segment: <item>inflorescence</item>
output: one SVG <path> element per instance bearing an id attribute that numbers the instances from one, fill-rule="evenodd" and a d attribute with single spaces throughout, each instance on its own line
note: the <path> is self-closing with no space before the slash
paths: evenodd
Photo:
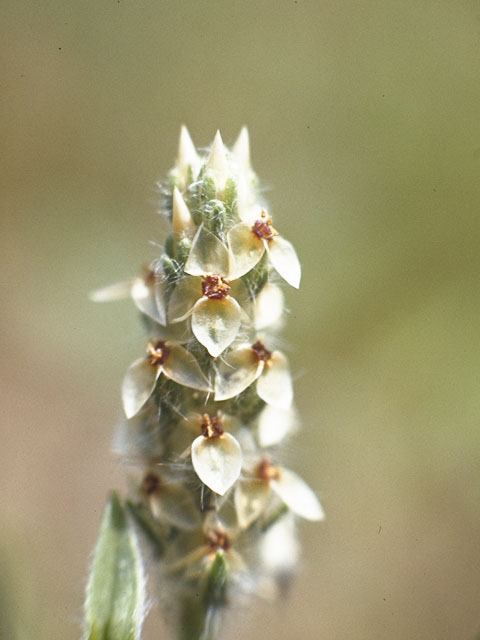
<path id="1" fill-rule="evenodd" d="M 258 182 L 250 164 L 248 132 L 244 127 L 231 151 L 225 148 L 218 131 L 208 154 L 199 156 L 186 129 L 182 127 L 177 162 L 163 188 L 164 212 L 172 226 L 161 255 L 138 278 L 94 292 L 94 299 L 100 301 L 129 296 L 141 312 L 148 335 L 145 352 L 129 366 L 123 382 L 122 395 L 125 418 L 116 444 L 133 471 L 129 510 L 150 541 L 154 564 L 162 570 L 162 591 L 170 619 L 175 616 L 185 638 L 213 637 L 217 616 L 237 594 L 273 597 L 296 562 L 298 549 L 294 526 L 295 515 L 314 521 L 325 516 L 314 493 L 297 474 L 277 463 L 279 445 L 298 430 L 298 418 L 293 406 L 293 387 L 287 357 L 273 346 L 285 314 L 282 281 L 298 289 L 302 273 L 293 245 L 280 235 L 259 196 Z"/>

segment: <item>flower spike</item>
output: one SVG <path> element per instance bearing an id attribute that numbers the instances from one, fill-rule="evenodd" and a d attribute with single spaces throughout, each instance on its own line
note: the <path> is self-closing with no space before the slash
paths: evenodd
<path id="1" fill-rule="evenodd" d="M 287 356 L 274 346 L 285 319 L 285 299 L 277 277 L 298 289 L 301 277 L 300 263 L 292 244 L 280 235 L 259 196 L 258 181 L 251 167 L 248 128 L 243 127 L 232 149 L 227 149 L 218 130 L 208 153 L 199 155 L 185 126 L 181 128 L 177 161 L 162 190 L 166 197 L 162 208 L 172 226 L 161 253 L 140 276 L 90 294 L 96 302 L 130 297 L 140 314 L 148 336 L 146 352 L 126 369 L 121 394 L 124 411 L 115 442 L 116 451 L 132 469 L 129 497 L 125 507 L 153 553 L 146 553 L 146 562 L 162 567 L 162 597 L 169 619 L 173 610 L 179 615 L 172 637 L 217 639 L 221 615 L 228 605 L 280 591 L 286 577 L 295 569 L 299 549 L 295 523 L 298 518 L 319 522 L 325 514 L 313 490 L 293 471 L 274 462 L 282 444 L 298 433 L 298 416 L 293 403 L 293 386 Z M 97 575 L 121 573 L 124 556 L 119 556 L 118 565 L 97 568 Z M 129 538 L 131 526 L 125 516 L 124 544 Z M 131 568 L 137 561 L 137 554 L 129 553 Z M 123 611 L 120 593 L 117 611 Z"/>

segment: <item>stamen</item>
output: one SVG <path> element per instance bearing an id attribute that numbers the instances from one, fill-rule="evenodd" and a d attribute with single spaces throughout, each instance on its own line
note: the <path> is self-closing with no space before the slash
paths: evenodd
<path id="1" fill-rule="evenodd" d="M 256 476 L 261 479 L 266 480 L 278 480 L 280 477 L 280 471 L 279 467 L 276 467 L 266 458 L 261 461 L 256 470 Z"/>
<path id="2" fill-rule="evenodd" d="M 147 358 L 152 366 L 159 366 L 163 364 L 167 359 L 170 353 L 165 341 L 159 341 L 154 344 L 150 342 L 147 346 Z"/>
<path id="3" fill-rule="evenodd" d="M 207 546 L 211 549 L 212 552 L 216 552 L 219 548 L 227 552 L 231 546 L 231 542 L 229 536 L 223 531 L 219 529 L 214 529 L 209 531 L 207 535 L 206 542 Z"/>
<path id="4" fill-rule="evenodd" d="M 252 231 L 258 238 L 268 240 L 266 241 L 270 241 L 279 233 L 272 227 L 272 221 L 271 217 L 267 217 L 266 211 L 262 211 L 261 215 L 261 219 L 257 220 L 253 225 L 251 229 Z"/>
<path id="5" fill-rule="evenodd" d="M 202 432 L 205 438 L 212 439 L 220 437 L 224 432 L 223 426 L 219 417 L 217 416 L 210 417 L 208 414 L 203 414 L 202 419 L 201 425 Z"/>
<path id="6" fill-rule="evenodd" d="M 227 281 L 219 275 L 208 275 L 203 279 L 202 284 L 202 289 L 203 295 L 210 299 L 223 299 L 229 295 L 231 288 Z"/>
<path id="7" fill-rule="evenodd" d="M 268 363 L 272 356 L 272 352 L 266 349 L 263 343 L 259 340 L 252 345 L 252 349 L 258 361 L 262 361 Z"/>

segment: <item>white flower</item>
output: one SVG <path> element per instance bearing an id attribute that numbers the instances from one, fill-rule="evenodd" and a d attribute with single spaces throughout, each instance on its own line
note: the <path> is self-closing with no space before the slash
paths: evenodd
<path id="1" fill-rule="evenodd" d="M 284 295 L 281 289 L 277 285 L 270 283 L 266 283 L 261 290 L 258 295 L 255 302 L 255 328 L 258 330 L 269 328 L 280 329 L 283 322 L 285 307 Z"/>
<path id="2" fill-rule="evenodd" d="M 141 358 L 130 365 L 125 376 L 122 387 L 122 397 L 125 414 L 129 419 L 136 415 L 152 395 L 158 379 L 162 373 L 168 378 L 181 385 L 203 391 L 211 391 L 210 386 L 194 356 L 179 344 L 173 341 L 159 340 L 147 344 L 147 357 Z"/>
<path id="3" fill-rule="evenodd" d="M 299 287 L 301 276 L 301 267 L 293 245 L 278 234 L 272 225 L 272 220 L 263 209 L 258 213 L 254 208 L 253 213 L 253 222 L 242 222 L 234 226 L 228 233 L 228 242 L 233 259 L 231 267 L 231 275 L 235 278 L 241 277 L 252 269 L 261 259 L 265 251 L 267 251 L 270 261 L 275 269 L 286 282 L 295 288 Z M 252 217 L 249 212 L 248 217 Z"/>
<path id="4" fill-rule="evenodd" d="M 230 434 L 224 431 L 225 422 L 218 415 L 210 417 L 208 414 L 204 414 L 199 425 L 203 433 L 195 439 L 191 446 L 191 456 L 193 467 L 201 481 L 214 492 L 222 496 L 234 484 L 240 474 L 242 466 L 242 453 L 238 441 Z"/>
<path id="5" fill-rule="evenodd" d="M 272 525 L 266 532 L 260 542 L 260 558 L 265 568 L 276 576 L 280 575 L 284 578 L 298 566 L 299 550 L 299 545 L 295 530 L 295 522 L 291 513 L 284 516 Z M 274 594 L 279 595 L 276 592 L 278 588 L 274 588 Z"/>
<path id="6" fill-rule="evenodd" d="M 215 401 L 226 400 L 238 395 L 257 379 L 257 393 L 266 403 L 281 409 L 287 409 L 291 406 L 293 398 L 293 390 L 287 357 L 279 351 L 270 352 L 259 340 L 253 344 L 245 344 L 231 350 L 219 363 L 215 383 Z"/>
<path id="7" fill-rule="evenodd" d="M 261 447 L 270 447 L 275 445 L 282 441 L 288 435 L 290 435 L 296 431 L 298 422 L 296 412 L 292 409 L 281 409 L 267 404 L 259 415 L 258 422 L 258 429 L 257 433 L 258 441 Z"/>
<path id="8" fill-rule="evenodd" d="M 168 567 L 169 572 L 173 572 L 186 569 L 186 573 L 190 578 L 204 576 L 208 572 L 219 555 L 225 560 L 231 570 L 235 572 L 246 572 L 247 568 L 240 554 L 233 548 L 234 542 L 234 535 L 218 522 L 213 526 L 208 526 L 208 516 L 204 528 L 204 544 L 198 547 L 179 560 Z"/>
<path id="9" fill-rule="evenodd" d="M 201 226 L 195 237 L 184 269 L 187 274 L 176 286 L 170 298 L 168 309 L 168 321 L 174 323 L 179 322 L 191 316 L 192 320 L 192 331 L 197 339 L 209 352 L 213 357 L 217 357 L 231 344 L 238 334 L 244 312 L 242 308 L 248 307 L 248 291 L 241 281 L 232 282 L 228 279 L 229 273 L 229 253 L 226 247 L 211 233 Z"/>
<path id="10" fill-rule="evenodd" d="M 311 521 L 319 521 L 324 519 L 325 514 L 315 494 L 305 482 L 296 474 L 292 471 L 278 466 L 273 466 L 268 459 L 263 459 L 256 468 L 252 477 L 241 480 L 237 485 L 235 491 L 235 503 L 239 524 L 242 528 L 246 528 L 259 517 L 268 502 L 272 490 L 293 513 Z"/>
<path id="11" fill-rule="evenodd" d="M 156 322 L 164 326 L 167 324 L 166 318 L 165 297 L 165 280 L 163 276 L 158 274 L 152 266 L 145 271 L 144 277 L 137 277 L 129 280 L 116 283 L 94 291 L 90 293 L 90 299 L 96 302 L 106 302 L 131 297 L 139 310 Z"/>

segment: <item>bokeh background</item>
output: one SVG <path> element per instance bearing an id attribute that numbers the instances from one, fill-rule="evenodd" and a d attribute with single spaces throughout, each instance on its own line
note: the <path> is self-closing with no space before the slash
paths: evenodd
<path id="1" fill-rule="evenodd" d="M 154 244 L 163 238 L 155 184 L 173 164 L 180 124 L 186 123 L 199 147 L 209 145 L 217 127 L 231 144 L 244 123 L 250 128 L 254 166 L 265 185 L 278 228 L 295 244 L 303 262 L 304 278 L 300 292 L 286 291 L 291 312 L 284 342 L 296 374 L 296 396 L 305 430 L 290 446 L 290 466 L 300 471 L 320 494 L 329 518 L 322 525 L 301 524 L 304 556 L 290 597 L 279 605 L 250 608 L 228 638 L 442 640 L 473 639 L 480 626 L 480 398 L 479 393 L 480 5 L 472 0 L 296 0 L 234 1 L 84 0 L 79 2 L 2 0 L 0 7 L 1 89 L 1 165 L 2 403 L 0 564 L 0 638 L 28 640 L 78 639 L 88 563 L 109 487 L 124 487 L 123 471 L 110 453 L 113 426 L 119 414 L 119 388 L 124 370 L 143 344 L 137 315 L 128 303 L 97 306 L 87 300 L 89 290 L 130 276 L 157 254 Z M 146 640 L 160 637 L 158 619 L 153 613 L 145 629 Z"/>

